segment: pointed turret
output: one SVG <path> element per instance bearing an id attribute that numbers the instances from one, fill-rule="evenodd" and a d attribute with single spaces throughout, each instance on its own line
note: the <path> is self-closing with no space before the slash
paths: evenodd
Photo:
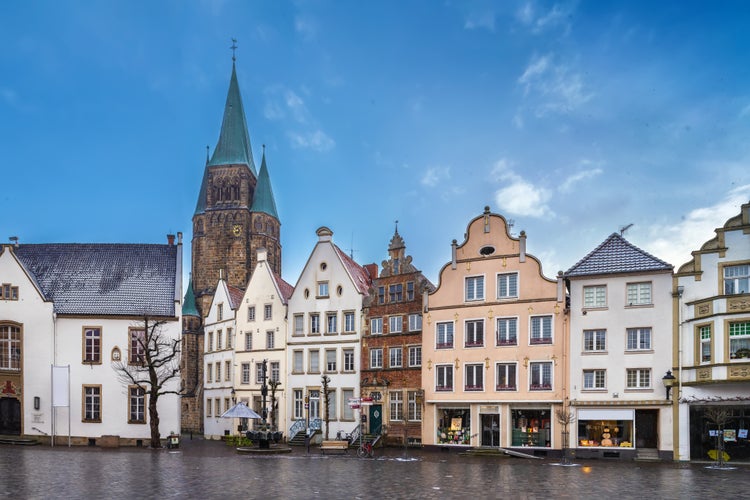
<path id="1" fill-rule="evenodd" d="M 200 317 L 200 314 L 197 309 L 193 288 L 192 278 L 191 276 L 189 282 L 185 296 L 183 301 L 182 310 L 182 316 L 191 316 Z"/>
<path id="2" fill-rule="evenodd" d="M 277 219 L 279 218 L 278 216 L 272 189 L 265 158 L 265 148 L 264 146 L 261 165 L 251 210 L 251 212 L 263 212 Z"/>
<path id="3" fill-rule="evenodd" d="M 219 139 L 208 166 L 236 164 L 244 164 L 248 166 L 253 174 L 257 175 L 252 155 L 251 147 L 244 109 L 237 80 L 235 66 L 233 62 L 230 82 Z"/>

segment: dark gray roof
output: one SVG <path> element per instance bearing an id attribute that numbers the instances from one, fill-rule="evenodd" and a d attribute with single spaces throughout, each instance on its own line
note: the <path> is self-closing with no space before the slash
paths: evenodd
<path id="1" fill-rule="evenodd" d="M 175 288 L 177 276 L 177 246 L 156 244 L 23 244 L 15 248 L 14 252 L 36 281 L 46 299 L 53 301 L 55 313 L 64 314 L 135 316 L 147 315 L 175 317 Z"/>
<path id="2" fill-rule="evenodd" d="M 564 276 L 569 277 L 623 273 L 629 273 L 672 270 L 673 266 L 655 257 L 632 244 L 626 240 L 618 233 L 613 233 L 606 240 L 567 271 Z"/>

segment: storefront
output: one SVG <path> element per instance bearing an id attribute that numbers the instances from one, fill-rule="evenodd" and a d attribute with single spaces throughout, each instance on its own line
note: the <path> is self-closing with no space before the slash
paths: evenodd
<path id="1" fill-rule="evenodd" d="M 471 413 L 469 407 L 439 407 L 437 409 L 437 430 L 436 443 L 439 445 L 471 445 Z"/>
<path id="2" fill-rule="evenodd" d="M 741 461 L 746 462 L 750 461 L 750 441 L 748 433 L 750 428 L 750 405 L 713 405 L 691 405 L 690 410 L 690 460 L 715 460 L 717 456 L 717 450 L 720 445 L 723 450 L 725 459 L 734 462 Z"/>
<path id="3" fill-rule="evenodd" d="M 576 414 L 575 433 L 576 445 L 578 449 L 577 456 L 584 458 L 600 457 L 605 458 L 627 458 L 635 455 L 636 411 L 633 409 L 579 409 Z M 644 421 L 648 418 L 644 415 Z"/>
<path id="4" fill-rule="evenodd" d="M 547 448 L 551 447 L 552 441 L 551 427 L 552 425 L 552 414 L 551 407 L 547 406 L 542 408 L 538 407 L 521 408 L 521 407 L 511 409 L 511 447 L 542 447 Z"/>

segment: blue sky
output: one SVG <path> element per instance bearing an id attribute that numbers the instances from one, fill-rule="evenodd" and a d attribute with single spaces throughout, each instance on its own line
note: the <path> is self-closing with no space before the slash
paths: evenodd
<path id="1" fill-rule="evenodd" d="M 750 35 L 750 6 L 747 2 L 467 1 L 105 1 L 10 1 L 0 2 L 0 147 L 2 154 L 0 241 L 14 234 L 23 242 L 164 242 L 169 231 L 185 233 L 187 270 L 192 218 L 208 146 L 216 145 L 231 68 L 230 37 L 238 38 L 237 71 L 257 164 L 263 143 L 282 225 L 283 277 L 293 284 L 316 240 L 315 229 L 324 224 L 334 230 L 334 241 L 361 263 L 383 261 L 396 219 L 414 262 L 432 281 L 450 257 L 450 241 L 463 241 L 466 224 L 486 206 L 514 221 L 513 232 L 527 231 L 529 252 L 540 258 L 547 277 L 568 268 L 623 225 L 632 224 L 625 237 L 678 267 L 750 198 Z"/>

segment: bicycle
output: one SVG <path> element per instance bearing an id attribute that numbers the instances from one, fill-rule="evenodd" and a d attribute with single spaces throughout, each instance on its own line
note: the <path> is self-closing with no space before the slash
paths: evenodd
<path id="1" fill-rule="evenodd" d="M 357 448 L 357 455 L 359 458 L 363 458 L 367 457 L 372 458 L 374 454 L 373 446 L 373 442 L 364 442 Z"/>
<path id="2" fill-rule="evenodd" d="M 337 433 L 337 440 L 341 440 L 346 441 L 351 443 L 351 434 L 346 432 L 347 431 L 339 430 Z"/>

